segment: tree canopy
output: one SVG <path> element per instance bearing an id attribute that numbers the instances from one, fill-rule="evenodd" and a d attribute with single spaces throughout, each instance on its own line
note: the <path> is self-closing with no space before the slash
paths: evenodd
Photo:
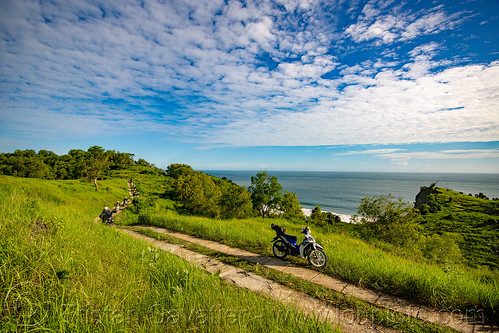
<path id="1" fill-rule="evenodd" d="M 106 150 L 99 146 L 92 146 L 86 151 L 79 149 L 73 149 L 64 155 L 58 155 L 51 151 L 41 150 L 37 153 L 33 150 L 29 149 L 25 150 L 16 150 L 12 153 L 0 153 L 0 174 L 9 175 L 19 177 L 49 179 L 77 179 L 84 178 L 93 182 L 97 190 L 97 179 L 109 170 L 121 170 L 137 163 L 133 159 L 134 155 L 129 153 L 123 153 L 112 150 Z"/>
<path id="2" fill-rule="evenodd" d="M 273 176 L 268 176 L 266 172 L 261 172 L 254 176 L 251 177 L 251 185 L 247 188 L 251 193 L 251 198 L 253 205 L 259 212 L 263 218 L 268 217 L 275 213 L 279 212 L 280 205 L 283 197 L 282 192 L 282 186 L 278 182 L 277 177 Z"/>
<path id="3" fill-rule="evenodd" d="M 269 177 L 264 171 L 251 178 L 252 185 L 248 188 L 236 184 L 229 180 L 210 176 L 202 172 L 196 171 L 190 166 L 185 164 L 175 163 L 167 166 L 168 188 L 166 195 L 178 203 L 180 209 L 190 214 L 227 219 L 232 218 L 245 218 L 259 214 L 263 217 L 283 217 L 287 219 L 299 219 L 304 218 L 299 201 L 294 193 L 284 192 L 276 177 Z M 35 151 L 30 149 L 26 150 L 16 150 L 12 153 L 0 153 L 0 174 L 21 177 L 64 180 L 71 179 L 85 179 L 93 183 L 98 191 L 98 180 L 113 170 L 124 170 L 131 166 L 138 166 L 144 168 L 140 173 L 164 172 L 141 158 L 134 162 L 134 154 L 105 149 L 99 146 L 91 146 L 88 150 L 74 149 L 63 155 L 58 155 L 51 151 L 45 150 Z"/>
<path id="4" fill-rule="evenodd" d="M 96 191 L 98 190 L 97 180 L 100 175 L 104 172 L 108 170 L 109 166 L 109 157 L 105 150 L 101 147 L 97 146 L 94 146 L 89 148 L 85 155 L 85 158 L 82 160 L 80 165 L 81 169 L 81 173 L 86 180 L 93 181 Z"/>
<path id="5" fill-rule="evenodd" d="M 358 211 L 363 234 L 365 239 L 374 238 L 398 245 L 405 245 L 417 242 L 419 225 L 418 223 L 419 215 L 418 211 L 407 202 L 400 198 L 396 199 L 391 194 L 388 198 L 384 197 L 366 197 L 362 199 Z"/>
<path id="6" fill-rule="evenodd" d="M 243 218 L 252 216 L 253 210 L 249 192 L 243 187 L 226 180 L 210 176 L 202 172 L 193 170 L 190 166 L 183 164 L 172 164 L 167 167 L 167 173 L 170 177 L 171 188 L 167 194 L 171 199 L 177 201 L 181 205 L 180 209 L 190 214 L 209 217 L 230 218 Z"/>
<path id="7" fill-rule="evenodd" d="M 329 226 L 333 225 L 333 224 L 341 222 L 341 221 L 340 217 L 330 212 L 322 212 L 320 206 L 316 206 L 312 211 L 309 221 L 314 224 L 322 227 Z"/>
<path id="8" fill-rule="evenodd" d="M 283 197 L 281 201 L 280 208 L 282 210 L 284 218 L 290 220 L 297 220 L 305 218 L 304 214 L 302 210 L 302 207 L 297 197 L 296 193 L 292 193 L 285 190 Z"/>

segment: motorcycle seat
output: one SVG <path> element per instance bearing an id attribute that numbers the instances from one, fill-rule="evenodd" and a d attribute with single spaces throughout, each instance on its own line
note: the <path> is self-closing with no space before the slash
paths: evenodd
<path id="1" fill-rule="evenodd" d="M 289 240 L 292 241 L 297 241 L 297 237 L 292 235 L 286 234 L 284 232 L 283 236 Z"/>

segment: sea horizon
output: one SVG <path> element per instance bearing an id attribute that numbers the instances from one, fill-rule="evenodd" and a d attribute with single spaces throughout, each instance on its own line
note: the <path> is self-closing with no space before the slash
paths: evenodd
<path id="1" fill-rule="evenodd" d="M 499 175 L 499 171 L 497 172 L 461 172 L 439 171 L 353 171 L 331 170 L 278 170 L 280 169 L 273 170 L 251 169 L 200 169 L 198 170 L 207 173 L 211 171 L 219 172 L 223 172 L 227 171 L 232 172 L 255 172 L 255 174 L 261 172 L 265 172 L 268 174 L 274 172 L 306 172 L 329 173 L 386 173 L 403 174 L 407 173 L 422 174 L 467 174 L 488 175 L 486 174 L 495 175 Z"/>
<path id="2" fill-rule="evenodd" d="M 491 199 L 499 197 L 499 173 L 472 173 L 428 172 L 384 172 L 370 171 L 366 172 L 354 171 L 266 171 L 269 176 L 276 176 L 284 191 L 288 191 L 296 194 L 303 208 L 308 210 L 320 205 L 322 211 L 327 211 L 342 216 L 342 220 L 356 214 L 363 197 L 387 196 L 391 195 L 396 198 L 400 198 L 412 204 L 421 187 L 436 183 L 438 187 L 442 187 L 466 194 L 477 194 L 482 193 Z M 225 177 L 239 185 L 247 187 L 251 184 L 251 177 L 262 171 L 250 170 L 203 170 L 203 172 L 220 178 Z"/>

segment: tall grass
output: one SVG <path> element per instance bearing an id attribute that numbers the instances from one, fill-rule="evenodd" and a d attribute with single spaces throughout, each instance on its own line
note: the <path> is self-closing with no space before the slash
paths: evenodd
<path id="1" fill-rule="evenodd" d="M 382 292 L 414 300 L 419 303 L 462 313 L 468 310 L 483 310 L 487 321 L 492 321 L 499 317 L 499 279 L 496 273 L 485 269 L 472 269 L 464 267 L 446 267 L 409 260 L 384 251 L 360 240 L 343 235 L 331 233 L 325 234 L 316 230 L 312 230 L 318 241 L 325 247 L 330 262 L 323 271 L 327 274 Z M 171 210 L 159 212 L 152 209 L 145 210 L 136 216 L 128 212 L 120 222 L 124 224 L 145 223 L 163 227 L 250 250 L 266 255 L 271 255 L 270 242 L 275 234 L 270 228 L 271 222 L 284 225 L 290 233 L 299 234 L 299 227 L 284 220 L 267 220 L 257 219 L 235 220 L 219 220 L 189 216 L 182 216 Z"/>
<path id="2" fill-rule="evenodd" d="M 249 331 L 262 332 L 296 331 L 307 332 L 327 332 L 331 328 L 290 308 L 248 291 L 225 284 L 217 276 L 205 272 L 168 253 L 151 248 L 145 244 L 93 220 L 105 205 L 109 205 L 125 196 L 126 183 L 122 180 L 111 179 L 98 182 L 101 190 L 96 192 L 90 183 L 75 181 L 47 181 L 0 176 L 0 297 L 2 304 L 0 315 L 0 331 L 50 331 L 93 332 L 97 331 L 144 332 L 170 331 L 229 332 Z"/>

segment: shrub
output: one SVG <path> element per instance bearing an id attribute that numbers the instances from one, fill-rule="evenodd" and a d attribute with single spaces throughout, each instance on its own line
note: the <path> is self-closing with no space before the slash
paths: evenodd
<path id="1" fill-rule="evenodd" d="M 359 207 L 358 212 L 360 216 L 360 230 L 362 236 L 367 240 L 378 239 L 393 244 L 403 246 L 418 243 L 420 236 L 419 232 L 420 228 L 417 222 L 419 217 L 417 210 L 412 207 L 409 203 L 402 200 L 401 198 L 397 199 L 390 195 L 388 198 L 382 197 L 369 197 L 363 198 Z"/>

